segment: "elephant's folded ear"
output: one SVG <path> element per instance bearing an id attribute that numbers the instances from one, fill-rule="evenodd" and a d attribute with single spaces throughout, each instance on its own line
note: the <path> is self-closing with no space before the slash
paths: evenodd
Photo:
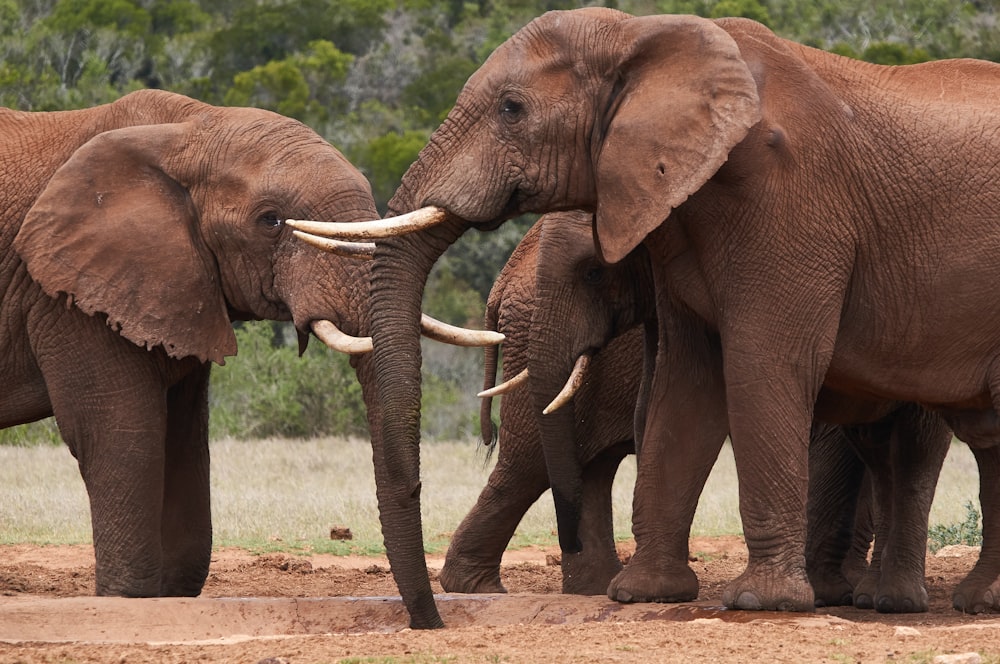
<path id="1" fill-rule="evenodd" d="M 598 200 L 596 222 L 597 245 L 603 259 L 613 264 L 629 253 L 679 205 L 706 182 L 726 160 L 730 151 L 761 118 L 756 84 L 732 37 L 711 21 L 694 17 L 657 16 L 629 19 L 617 25 L 624 32 L 619 43 L 628 44 L 614 68 L 615 81 L 605 117 L 599 118 L 604 131 L 596 162 Z"/>
<path id="2" fill-rule="evenodd" d="M 15 248 L 27 265 L 29 273 L 51 297 L 65 292 L 76 306 L 88 314 L 106 313 L 108 325 L 136 344 L 148 348 L 160 345 L 174 358 L 191 356 L 222 364 L 224 356 L 236 354 L 236 342 L 228 315 L 214 258 L 202 242 L 197 229 L 198 213 L 186 189 L 165 170 L 164 164 L 190 139 L 191 125 L 180 123 L 122 128 L 100 134 L 82 146 L 57 170 L 27 215 L 15 240 Z"/>

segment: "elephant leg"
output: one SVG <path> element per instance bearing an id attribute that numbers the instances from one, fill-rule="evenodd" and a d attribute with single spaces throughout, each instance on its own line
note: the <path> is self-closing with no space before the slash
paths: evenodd
<path id="1" fill-rule="evenodd" d="M 32 337 L 33 351 L 44 376 L 56 421 L 62 436 L 76 458 L 89 498 L 96 563 L 96 594 L 143 597 L 160 595 L 162 566 L 161 521 L 164 490 L 164 442 L 167 425 L 166 380 L 168 369 L 179 366 L 160 350 L 140 348 L 109 331 L 103 318 L 67 309 L 51 312 L 49 333 Z"/>
<path id="2" fill-rule="evenodd" d="M 168 391 L 168 427 L 167 431 L 162 522 L 163 567 L 160 592 L 161 596 L 198 596 L 208 575 L 212 543 L 208 431 L 208 404 L 207 400 L 210 365 L 204 364 Z"/>
<path id="3" fill-rule="evenodd" d="M 141 597 L 159 596 L 162 566 L 161 525 L 163 490 L 165 407 L 162 390 L 140 363 L 117 367 L 121 372 L 109 373 L 107 369 L 88 371 L 81 368 L 85 361 L 78 357 L 79 363 L 73 370 L 78 376 L 68 377 L 65 372 L 58 378 L 47 371 L 47 379 L 54 412 L 61 434 L 76 456 L 89 498 L 96 563 L 96 594 Z M 127 384 L 120 376 L 128 376 Z"/>
<path id="4" fill-rule="evenodd" d="M 647 407 L 647 420 L 637 460 L 637 473 L 633 504 L 633 532 L 636 542 L 636 551 L 629 562 L 608 587 L 608 597 L 621 602 L 677 602 L 694 600 L 698 595 L 698 579 L 688 563 L 690 528 L 700 495 L 728 432 L 722 373 L 714 354 L 704 343 L 683 343 L 699 336 L 697 331 L 688 330 L 671 336 L 672 343 L 659 343 Z"/>
<path id="5" fill-rule="evenodd" d="M 893 506 L 894 482 L 892 467 L 892 423 L 888 421 L 875 423 L 851 428 L 850 442 L 854 450 L 864 463 L 868 480 L 866 484 L 870 487 L 870 503 L 868 507 L 874 538 L 870 561 L 854 584 L 853 602 L 856 608 L 873 609 L 881 579 L 883 554 L 889 535 Z M 867 515 L 862 511 L 858 511 L 857 518 L 862 520 Z"/>
<path id="6" fill-rule="evenodd" d="M 563 553 L 561 563 L 563 578 L 562 591 L 568 594 L 591 595 L 601 595 L 605 593 L 613 577 L 621 571 L 622 566 L 615 547 L 612 502 L 613 483 L 620 463 L 628 453 L 628 445 L 619 444 L 601 452 L 585 466 L 583 476 L 583 497 L 580 527 L 580 536 L 583 547 L 580 553 Z"/>
<path id="7" fill-rule="evenodd" d="M 979 469 L 983 540 L 979 558 L 975 566 L 954 591 L 952 599 L 954 608 L 965 613 L 981 613 L 1000 612 L 1000 445 L 987 446 L 970 445 Z"/>
<path id="8" fill-rule="evenodd" d="M 460 593 L 506 593 L 500 578 L 500 566 L 503 553 L 524 514 L 549 486 L 542 449 L 537 439 L 527 438 L 515 432 L 503 423 L 499 440 L 500 455 L 487 483 L 474 506 L 463 520 L 451 539 L 439 580 L 445 591 Z M 536 431 L 533 420 L 528 420 L 528 427 L 520 427 L 521 430 Z"/>
<path id="9" fill-rule="evenodd" d="M 802 367 L 819 366 L 817 358 L 762 356 L 758 349 L 732 347 L 726 353 L 726 379 L 732 442 L 739 483 L 740 511 L 748 553 L 747 569 L 724 589 L 723 602 L 727 608 L 751 610 L 814 611 L 815 597 L 806 572 L 805 552 L 808 482 L 808 450 L 813 406 L 820 384 L 800 375 Z"/>
<path id="10" fill-rule="evenodd" d="M 842 427 L 816 423 L 812 430 L 809 453 L 809 490 L 807 508 L 806 562 L 809 579 L 814 589 L 816 607 L 852 605 L 854 586 L 844 573 L 844 563 L 854 542 L 855 525 L 859 494 L 865 478 L 865 465 L 853 451 L 845 438 Z"/>
<path id="11" fill-rule="evenodd" d="M 939 416 L 925 412 L 914 404 L 900 409 L 894 417 L 891 449 L 893 465 L 892 517 L 889 530 L 889 538 L 882 553 L 882 567 L 875 603 L 876 610 L 882 613 L 923 612 L 928 611 L 929 603 L 925 583 L 926 546 L 929 513 L 938 478 L 952 434 Z"/>
<path id="12" fill-rule="evenodd" d="M 871 475 L 865 470 L 859 489 L 855 511 L 855 517 L 850 546 L 841 565 L 842 574 L 852 586 L 856 586 L 867 571 L 869 566 L 869 556 L 871 551 L 875 529 L 877 514 Z"/>

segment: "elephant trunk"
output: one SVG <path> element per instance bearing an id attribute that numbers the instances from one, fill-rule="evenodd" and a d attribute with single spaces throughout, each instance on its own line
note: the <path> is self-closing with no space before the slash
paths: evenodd
<path id="1" fill-rule="evenodd" d="M 420 508 L 420 478 L 419 467 L 421 380 L 420 324 L 422 293 L 428 275 L 435 261 L 465 230 L 464 222 L 455 220 L 429 230 L 379 243 L 373 263 L 371 297 L 371 315 L 376 396 L 381 411 L 378 418 L 379 436 L 373 436 L 373 454 L 380 519 L 388 559 L 398 588 L 411 618 L 411 628 L 422 629 L 444 627 L 435 605 L 425 563 Z"/>
<path id="2" fill-rule="evenodd" d="M 560 309 L 555 303 L 570 302 L 572 298 L 550 291 L 566 287 L 540 279 L 538 283 L 538 301 L 552 302 L 554 306 L 537 308 L 532 321 L 533 355 L 529 360 L 529 381 L 539 426 L 539 432 L 555 507 L 560 547 L 564 553 L 579 553 L 582 549 L 579 533 L 583 491 L 583 470 L 576 446 L 575 409 L 571 403 L 548 414 L 542 414 L 565 383 L 577 358 L 567 353 L 566 334 L 567 321 L 571 321 L 571 312 Z"/>

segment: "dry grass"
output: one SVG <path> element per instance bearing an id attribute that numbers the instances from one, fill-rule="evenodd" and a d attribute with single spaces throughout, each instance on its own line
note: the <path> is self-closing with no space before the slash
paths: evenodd
<path id="1" fill-rule="evenodd" d="M 236 544 L 253 548 L 300 548 L 339 551 L 375 551 L 381 548 L 370 448 L 366 440 L 321 438 L 308 440 L 215 441 L 212 446 L 213 514 L 217 545 Z M 90 542 L 89 514 L 85 491 L 74 460 L 64 446 L 0 447 L 0 542 L 73 543 Z M 422 450 L 423 498 L 423 524 L 429 547 L 440 550 L 474 502 L 492 467 L 474 442 L 427 442 Z M 695 535 L 733 534 L 741 531 L 736 493 L 736 478 L 731 449 L 726 445 L 702 496 L 694 526 Z M 949 454 L 931 513 L 931 523 L 948 524 L 964 520 L 966 501 L 978 505 L 978 475 L 972 455 L 964 444 L 955 444 Z M 551 497 L 546 493 L 526 515 L 513 544 L 555 543 Z M 631 488 L 635 475 L 634 457 L 623 462 L 614 490 L 617 536 L 630 537 Z M 349 526 L 355 538 L 350 545 L 331 543 L 328 538 L 330 526 Z"/>

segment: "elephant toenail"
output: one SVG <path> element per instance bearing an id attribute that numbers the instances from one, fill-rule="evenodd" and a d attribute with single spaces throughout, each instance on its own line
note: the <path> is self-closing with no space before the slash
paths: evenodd
<path id="1" fill-rule="evenodd" d="M 744 610 L 749 610 L 758 611 L 762 609 L 761 603 L 755 594 L 750 592 L 744 592 L 739 595 L 735 604 L 736 608 Z"/>

